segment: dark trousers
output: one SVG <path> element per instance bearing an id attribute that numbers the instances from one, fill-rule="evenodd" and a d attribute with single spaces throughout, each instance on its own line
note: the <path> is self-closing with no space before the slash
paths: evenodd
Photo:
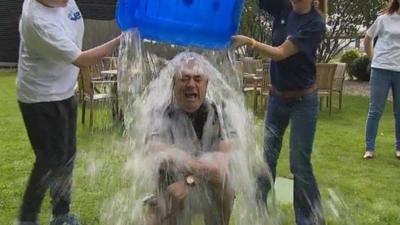
<path id="1" fill-rule="evenodd" d="M 30 104 L 19 102 L 20 109 L 34 153 L 36 157 L 24 195 L 19 217 L 19 221 L 36 222 L 45 193 L 49 188 L 53 208 L 52 213 L 56 216 L 65 214 L 69 212 L 71 184 L 72 173 L 76 151 L 76 133 L 77 103 L 74 96 L 68 99 L 60 101 L 34 103 Z"/>
<path id="2" fill-rule="evenodd" d="M 287 99 L 272 95 L 270 96 L 265 121 L 264 148 L 264 157 L 272 176 L 272 181 L 275 181 L 277 162 L 281 151 L 282 141 L 286 128 L 290 125 L 290 169 L 294 177 L 294 207 L 297 225 L 320 225 L 325 224 L 323 215 L 319 189 L 315 178 L 313 172 L 311 161 L 311 156 L 317 120 L 318 108 L 318 95 L 316 91 L 305 96 Z M 258 178 L 259 197 L 266 203 L 267 193 L 272 187 L 269 179 L 262 179 Z"/>

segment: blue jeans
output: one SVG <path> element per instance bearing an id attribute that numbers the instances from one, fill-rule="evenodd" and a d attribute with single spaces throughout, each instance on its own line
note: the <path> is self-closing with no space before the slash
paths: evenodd
<path id="1" fill-rule="evenodd" d="M 379 124 L 380 119 L 384 110 L 385 104 L 387 100 L 388 94 L 390 88 L 392 89 L 393 97 L 393 106 L 395 121 L 395 127 L 396 141 L 395 146 L 397 150 L 400 150 L 400 72 L 393 71 L 373 68 L 372 70 L 370 82 L 370 100 L 368 116 L 366 126 L 366 150 L 375 150 L 375 141 Z"/>
<path id="2" fill-rule="evenodd" d="M 270 170 L 273 182 L 275 181 L 276 173 L 276 168 L 282 145 L 282 140 L 286 129 L 290 121 L 290 169 L 294 177 L 294 207 L 297 225 L 319 225 L 324 223 L 320 194 L 313 172 L 311 161 L 311 156 L 316 126 L 318 111 L 318 93 L 316 91 L 305 96 L 287 99 L 277 96 L 271 95 L 269 100 L 265 121 L 264 148 L 264 158 Z M 258 189 L 269 192 L 272 186 L 268 179 L 258 179 Z M 265 203 L 267 194 L 263 196 Z"/>

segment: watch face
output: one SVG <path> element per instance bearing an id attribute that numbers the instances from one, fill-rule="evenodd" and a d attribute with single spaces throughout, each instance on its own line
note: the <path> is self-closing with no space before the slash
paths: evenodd
<path id="1" fill-rule="evenodd" d="M 195 182 L 195 180 L 193 176 L 190 176 L 186 177 L 186 183 L 190 185 L 193 185 Z"/>

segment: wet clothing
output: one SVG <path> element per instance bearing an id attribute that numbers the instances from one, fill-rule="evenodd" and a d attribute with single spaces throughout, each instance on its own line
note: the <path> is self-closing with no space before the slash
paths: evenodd
<path id="1" fill-rule="evenodd" d="M 224 139 L 235 134 L 226 118 L 223 114 L 223 110 L 217 108 L 215 104 L 205 101 L 197 111 L 192 113 L 187 113 L 175 105 L 170 105 L 165 112 L 159 127 L 155 128 L 151 135 L 151 140 L 157 140 L 163 143 L 169 144 L 173 144 L 195 156 L 201 155 L 201 153 L 206 152 L 214 151 L 217 143 Z"/>
<path id="2" fill-rule="evenodd" d="M 194 156 L 200 156 L 204 153 L 215 151 L 217 146 L 220 141 L 234 136 L 235 132 L 231 129 L 222 109 L 219 109 L 215 104 L 205 101 L 197 111 L 192 113 L 187 113 L 175 105 L 170 105 L 165 112 L 162 119 L 161 125 L 154 130 L 151 134 L 151 140 L 173 145 L 184 151 L 188 152 Z M 206 215 L 204 218 L 207 225 L 219 225 L 222 218 L 219 209 L 220 193 L 215 193 L 206 181 L 194 186 L 184 201 L 185 207 L 179 213 L 177 225 L 189 225 L 193 215 L 200 213 Z M 159 169 L 159 175 L 157 197 L 159 201 L 164 200 L 165 191 L 169 185 L 179 180 L 185 179 L 188 174 L 183 174 L 171 165 L 161 165 Z M 225 185 L 229 187 L 228 180 Z"/>

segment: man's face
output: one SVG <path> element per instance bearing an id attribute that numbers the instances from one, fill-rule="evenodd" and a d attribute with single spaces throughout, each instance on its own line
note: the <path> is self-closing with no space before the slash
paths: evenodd
<path id="1" fill-rule="evenodd" d="M 178 106 L 187 112 L 194 112 L 200 108 L 203 103 L 205 99 L 207 89 L 208 79 L 202 74 L 196 74 L 193 69 L 194 65 L 194 61 L 189 61 L 189 63 L 185 65 L 181 73 L 181 76 L 175 76 L 174 81 L 174 90 L 173 88 L 175 98 L 177 102 Z"/>

